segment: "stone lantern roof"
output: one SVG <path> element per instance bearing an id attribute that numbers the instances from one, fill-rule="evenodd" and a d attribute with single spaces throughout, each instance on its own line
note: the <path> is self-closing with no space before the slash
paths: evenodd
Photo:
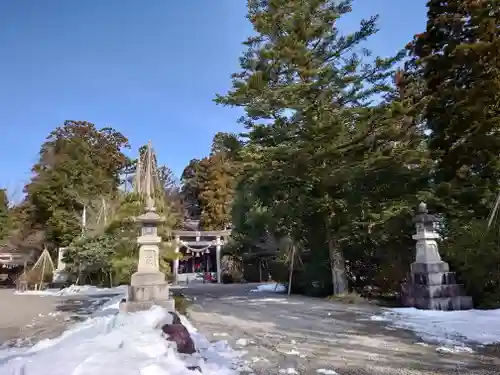
<path id="1" fill-rule="evenodd" d="M 413 223 L 421 223 L 428 224 L 437 222 L 440 219 L 435 215 L 429 214 L 428 211 L 427 206 L 425 202 L 421 202 L 418 207 L 418 212 L 413 219 Z"/>
<path id="2" fill-rule="evenodd" d="M 158 215 L 155 210 L 149 210 L 135 219 L 138 220 L 136 221 L 143 223 L 157 223 L 164 222 L 165 220 L 162 216 Z"/>

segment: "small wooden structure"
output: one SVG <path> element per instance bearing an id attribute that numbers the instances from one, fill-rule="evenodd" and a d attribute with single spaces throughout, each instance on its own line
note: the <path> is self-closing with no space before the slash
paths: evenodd
<path id="1" fill-rule="evenodd" d="M 45 248 L 42 252 L 40 256 L 33 266 L 28 270 L 25 269 L 22 275 L 19 277 L 17 285 L 18 290 L 29 290 L 27 289 L 41 290 L 45 289 L 46 285 L 51 282 L 55 268 L 54 264 L 50 255 L 49 251 Z"/>
<path id="2" fill-rule="evenodd" d="M 33 263 L 32 261 L 34 257 L 34 251 L 23 251 L 9 245 L 0 245 L 0 285 L 11 286 L 15 285 L 16 281 L 21 273 L 23 272 L 27 264 Z"/>
<path id="3" fill-rule="evenodd" d="M 180 270 L 183 270 L 185 265 L 190 266 L 190 274 L 194 277 L 196 274 L 196 259 L 199 258 L 201 267 L 200 271 L 211 272 L 214 264 L 218 283 L 222 283 L 222 260 L 221 251 L 231 233 L 230 229 L 215 231 L 204 231 L 199 229 L 199 220 L 185 220 L 183 230 L 175 230 L 171 232 L 175 240 L 175 253 L 181 253 L 182 257 L 174 260 L 172 266 L 174 278 L 174 283 L 179 283 L 179 278 Z M 185 260 L 185 258 L 194 263 L 191 267 Z M 179 262 L 183 262 L 182 266 Z"/>

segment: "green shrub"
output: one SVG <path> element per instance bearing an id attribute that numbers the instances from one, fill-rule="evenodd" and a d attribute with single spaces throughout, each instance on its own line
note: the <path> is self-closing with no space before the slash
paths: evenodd
<path id="1" fill-rule="evenodd" d="M 179 295 L 175 296 L 174 294 L 173 298 L 175 302 L 175 308 L 179 314 L 186 315 L 187 313 L 187 308 L 189 307 L 190 303 L 190 302 L 186 297 Z"/>
<path id="2" fill-rule="evenodd" d="M 450 263 L 451 271 L 456 271 L 460 283 L 464 284 L 466 293 L 472 297 L 477 308 L 493 308 L 500 307 L 500 239 L 498 228 L 493 227 L 488 230 L 484 221 L 477 220 L 465 223 L 453 222 L 447 225 L 448 230 L 445 234 L 445 239 L 441 246 L 441 253 L 444 259 Z"/>

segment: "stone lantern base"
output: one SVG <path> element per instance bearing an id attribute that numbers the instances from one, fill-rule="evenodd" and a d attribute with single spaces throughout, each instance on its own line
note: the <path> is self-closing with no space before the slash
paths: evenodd
<path id="1" fill-rule="evenodd" d="M 161 272 L 135 272 L 131 278 L 131 285 L 129 286 L 127 299 L 124 303 L 120 304 L 120 312 L 134 312 L 143 310 L 147 310 L 156 305 L 165 308 L 169 311 L 175 311 L 175 300 L 170 297 L 169 288 L 168 284 L 165 280 L 165 275 Z"/>
<path id="2" fill-rule="evenodd" d="M 411 264 L 411 268 L 407 283 L 402 284 L 402 302 L 404 306 L 427 310 L 442 310 L 446 311 L 457 310 L 467 310 L 473 308 L 473 302 L 471 297 L 465 295 L 462 285 L 456 283 L 455 272 L 449 272 L 449 264 L 443 261 L 430 263 L 415 263 Z"/>
<path id="3" fill-rule="evenodd" d="M 456 283 L 455 273 L 449 271 L 449 265 L 440 258 L 437 241 L 440 237 L 435 228 L 435 224 L 439 221 L 439 218 L 428 213 L 426 204 L 422 202 L 418 208 L 418 213 L 413 219 L 417 232 L 411 237 L 416 240 L 416 253 L 415 262 L 411 264 L 407 282 L 402 285 L 402 302 L 405 306 L 428 310 L 464 310 L 473 308 L 472 298 L 465 295 L 462 285 Z"/>

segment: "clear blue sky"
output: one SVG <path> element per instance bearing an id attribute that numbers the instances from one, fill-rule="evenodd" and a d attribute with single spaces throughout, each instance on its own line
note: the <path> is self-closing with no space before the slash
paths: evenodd
<path id="1" fill-rule="evenodd" d="M 243 48 L 240 43 L 252 32 L 246 17 L 246 0 L 147 0 L 89 0 L 79 1 L 57 0 L 0 1 L 0 187 L 20 190 L 30 177 L 30 167 L 36 160 L 40 145 L 51 130 L 67 119 L 90 121 L 99 126 L 111 126 L 125 134 L 136 148 L 152 139 L 160 161 L 167 164 L 179 175 L 189 159 L 207 155 L 213 135 L 218 131 L 241 131 L 236 122 L 239 111 L 218 107 L 212 101 L 216 93 L 224 93 L 230 86 L 230 74 L 238 69 L 238 58 Z M 362 17 L 380 13 L 380 33 L 367 44 L 376 55 L 392 55 L 425 26 L 426 0 L 355 0 L 354 12 L 341 22 L 345 30 L 352 30 Z"/>

